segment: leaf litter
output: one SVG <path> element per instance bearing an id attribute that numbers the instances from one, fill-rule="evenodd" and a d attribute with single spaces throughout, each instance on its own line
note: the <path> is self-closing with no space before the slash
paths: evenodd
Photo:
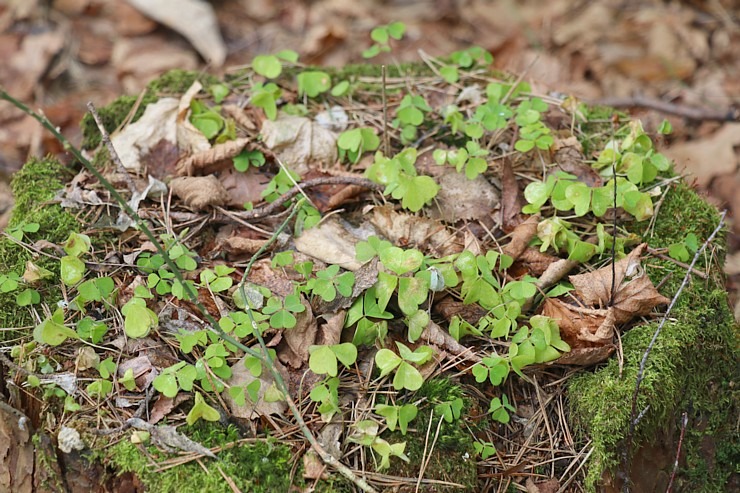
<path id="1" fill-rule="evenodd" d="M 414 358 L 413 350 L 428 344 L 434 355 L 417 369 L 422 379 L 450 370 L 462 372 L 482 363 L 488 354 L 506 354 L 508 344 L 479 333 L 452 336 L 450 327 L 454 318 L 475 326 L 493 310 L 483 299 L 471 304 L 459 289 L 444 292 L 444 274 L 431 263 L 424 276 L 406 274 L 419 268 L 425 253 L 433 260 L 470 253 L 506 253 L 514 263 L 504 276 L 506 284 L 514 287 L 528 275 L 536 276 L 536 286 L 544 291 L 585 262 L 545 255 L 529 245 L 536 240 L 538 215 L 520 218 L 523 185 L 516 175 L 542 178 L 538 161 L 521 155 L 496 172 L 490 159 L 485 173 L 468 182 L 449 172 L 436 176 L 449 194 L 416 214 L 402 210 L 386 196 L 366 192 L 333 205 L 338 213 L 326 214 L 317 225 L 294 224 L 294 234 L 281 236 L 270 258 L 258 259 L 245 281 L 272 296 L 273 316 L 262 330 L 268 346 L 276 351 L 277 365 L 296 401 L 304 400 L 323 380 L 307 366 L 313 345 L 336 345 L 358 337 L 359 322 L 347 323 L 358 305 L 374 330 L 385 331 L 376 343 L 387 348 L 404 339 L 399 330 L 401 318 L 424 320 L 405 357 Z M 166 207 L 143 192 L 135 207 L 155 224 L 168 225 L 170 248 L 177 248 L 179 258 L 193 256 L 198 274 L 217 267 L 216 259 L 243 270 L 243 257 L 263 248 L 284 216 L 283 210 L 254 221 L 229 219 L 228 213 L 213 221 L 216 206 L 235 205 L 223 180 L 232 175 L 233 158 L 252 144 L 251 135 L 259 122 L 242 126 L 238 139 L 206 147 L 196 128 L 186 124 L 189 104 L 201 91 L 196 84 L 178 103 L 177 124 L 176 141 L 161 136 L 179 150 L 180 176 L 166 180 L 173 197 Z M 526 371 L 543 379 L 558 380 L 564 371 L 557 364 L 592 365 L 604 360 L 615 350 L 615 333 L 636 317 L 646 316 L 668 300 L 653 287 L 640 265 L 645 248 L 642 244 L 616 263 L 615 291 L 611 293 L 612 266 L 569 277 L 575 289 L 573 294 L 542 298 L 534 292 L 521 295 L 523 311 L 542 303 L 540 312 L 556 321 L 563 339 L 570 347 L 551 367 L 537 366 Z M 287 420 L 286 405 L 274 392 L 275 383 L 264 367 L 258 377 L 247 366 L 248 356 L 220 356 L 214 342 L 177 355 L 187 361 L 224 360 L 214 365 L 201 383 L 223 380 L 223 393 L 211 403 L 225 402 L 231 420 L 257 421 L 260 430 L 282 438 L 290 434 L 269 416 Z M 314 190 L 301 188 L 300 178 L 316 168 L 337 169 L 343 166 L 337 159 L 336 134 L 311 119 L 280 114 L 276 121 L 263 120 L 262 139 L 268 166 L 249 171 L 268 182 L 287 168 L 299 178 L 286 184 L 310 200 Z M 160 315 L 168 302 L 198 318 L 192 305 L 178 297 L 163 271 L 155 269 L 145 277 L 133 271 L 115 273 L 128 294 L 118 302 L 129 301 L 138 288 L 160 286 L 167 301 L 157 298 L 145 304 Z M 136 369 L 136 393 L 151 390 L 153 378 L 140 378 L 151 369 L 161 373 L 171 367 L 172 356 L 155 347 L 123 346 L 122 368 Z M 340 268 L 333 278 L 320 278 L 339 287 L 337 274 L 346 270 L 358 274 L 356 288 L 326 303 L 307 293 L 294 294 L 297 282 L 336 266 Z M 389 389 L 390 380 L 368 385 L 373 374 L 360 361 L 370 361 L 379 347 L 361 344 L 356 366 L 341 372 L 341 387 L 349 392 L 383 392 Z M 521 423 L 508 427 L 486 426 L 485 435 L 497 444 L 502 461 L 514 461 L 519 448 L 536 450 L 516 436 Z M 127 139 L 132 171 L 142 173 L 140 158 L 149 151 L 156 119 L 145 120 L 148 131 L 121 130 Z M 231 311 L 231 299 L 219 293 L 212 282 L 197 284 L 199 298 L 217 318 Z M 183 442 L 167 428 L 129 419 L 131 424 L 151 432 L 163 448 L 183 448 L 207 455 L 207 451 Z M 208 326 L 198 321 L 193 329 L 149 334 L 149 341 L 159 340 L 176 347 L 189 337 L 208 337 Z M 390 242 L 395 259 L 370 261 L 358 255 L 360 245 L 372 245 L 371 237 Z M 388 282 L 394 282 L 409 295 L 380 307 L 365 295 L 369 289 L 385 289 L 390 299 L 396 286 L 388 289 Z M 248 388 L 254 382 L 261 383 L 254 399 L 231 395 L 228 388 Z M 179 420 L 184 410 L 171 402 L 158 408 L 161 416 Z M 563 161 L 564 170 L 586 179 L 578 170 L 586 167 L 570 154 Z M 507 391 L 513 401 L 525 399 L 524 383 L 510 381 Z M 138 235 L 121 236 L 126 254 L 142 247 Z M 81 178 L 74 184 L 74 197 L 97 186 Z M 342 444 L 341 433 L 326 425 L 323 439 Z M 294 252 L 294 262 L 288 267 L 276 259 L 283 252 Z M 316 405 L 308 404 L 305 417 L 326 414 Z M 171 100 L 158 125 L 173 121 Z M 239 270 L 218 276 L 238 282 Z M 402 366 L 412 379 L 416 369 L 404 360 Z M 196 212 L 178 225 L 177 213 Z M 346 409 L 339 405 L 330 415 L 345 416 Z M 479 260 L 472 276 L 484 276 Z M 499 207 L 503 217 L 499 228 L 494 218 Z M 365 121 L 372 121 L 372 110 L 362 110 Z M 462 385 L 471 386 L 470 377 L 458 377 Z M 468 271 L 462 263 L 457 269 L 464 279 Z M 175 400 L 188 393 L 182 383 Z M 569 445 L 556 453 L 575 454 Z M 560 419 L 558 434 L 569 433 Z M 537 157 L 559 160 L 547 151 Z M 260 208 L 263 195 L 250 201 Z M 444 319 L 431 319 L 427 313 L 442 314 Z M 252 342 L 250 329 L 240 338 Z M 251 232 L 242 237 L 236 228 L 245 228 Z M 417 286 L 425 286 L 420 297 L 415 297 Z M 224 250 L 215 246 L 218 233 Z M 579 232 L 591 227 L 585 219 Z M 369 416 L 369 409 L 359 409 L 361 416 Z M 545 432 L 530 431 L 543 440 Z M 502 141 L 511 140 L 512 134 L 503 134 Z M 322 105 L 312 104 L 309 109 L 317 111 Z M 142 268 L 140 253 L 135 265 Z M 184 282 L 193 282 L 195 272 Z M 508 238 L 501 230 L 512 230 Z M 236 295 L 233 286 L 226 294 Z"/>

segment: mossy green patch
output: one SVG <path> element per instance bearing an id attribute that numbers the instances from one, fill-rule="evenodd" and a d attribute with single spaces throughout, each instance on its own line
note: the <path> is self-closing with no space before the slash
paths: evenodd
<path id="1" fill-rule="evenodd" d="M 16 201 L 9 224 L 10 227 L 31 223 L 39 223 L 39 232 L 27 234 L 25 240 L 31 243 L 40 238 L 53 243 L 63 243 L 71 231 L 78 231 L 79 225 L 74 216 L 57 204 L 49 203 L 63 186 L 62 179 L 72 176 L 71 172 L 57 161 L 51 158 L 40 159 L 34 158 L 29 161 L 14 176 L 11 186 Z M 21 276 L 24 272 L 27 261 L 31 260 L 37 265 L 58 274 L 59 270 L 58 261 L 43 255 L 39 255 L 5 237 L 1 237 L 0 245 L 0 273 L 13 272 Z M 15 302 L 16 292 L 0 293 L 0 327 L 9 328 L 30 325 L 33 321 L 28 310 L 18 308 Z M 59 279 L 56 275 L 37 287 L 44 301 L 54 303 L 60 298 Z M 0 340 L 10 338 L 10 332 L 3 331 Z"/>
<path id="2" fill-rule="evenodd" d="M 634 449 L 651 442 L 665 430 L 676 430 L 682 412 L 688 412 L 689 424 L 684 445 L 688 464 L 678 478 L 679 491 L 720 491 L 732 470 L 732 455 L 737 464 L 738 433 L 733 424 L 739 408 L 740 396 L 733 386 L 738 379 L 738 334 L 723 287 L 715 278 L 704 281 L 695 277 L 682 293 L 649 356 L 638 400 L 637 411 L 650 407 L 635 430 Z M 632 328 L 623 336 L 624 366 L 621 376 L 618 362 L 613 359 L 604 367 L 593 373 L 583 373 L 573 378 L 569 386 L 571 418 L 577 429 L 593 440 L 594 451 L 589 465 L 588 488 L 594 490 L 605 470 L 613 472 L 619 468 L 631 417 L 631 404 L 640 361 L 657 327 L 657 322 Z M 691 231 L 703 242 L 720 220 L 715 209 L 704 201 L 685 184 L 679 184 L 670 191 L 658 214 L 654 238 L 647 238 L 655 248 L 681 241 Z M 647 263 L 647 272 L 655 283 L 669 275 L 661 290 L 672 297 L 681 284 L 685 270 L 674 263 L 652 258 Z M 700 454 L 698 448 L 701 441 L 712 436 L 722 454 Z M 714 245 L 721 263 L 723 241 L 721 235 Z M 636 232 L 643 233 L 647 223 L 632 225 Z M 700 258 L 699 269 L 711 260 L 711 255 Z M 712 271 L 718 270 L 716 257 L 711 263 Z"/>
<path id="3" fill-rule="evenodd" d="M 414 478 L 418 477 L 423 461 L 429 461 L 424 471 L 424 478 L 450 482 L 463 486 L 462 490 L 458 487 L 451 487 L 446 489 L 457 491 L 475 491 L 477 484 L 477 472 L 473 437 L 462 418 L 449 423 L 442 419 L 437 436 L 436 432 L 441 416 L 433 412 L 434 405 L 460 398 L 467 403 L 461 412 L 462 417 L 469 411 L 468 398 L 464 393 L 463 388 L 444 376 L 426 381 L 414 395 L 414 400 L 425 399 L 425 405 L 421 406 L 417 416 L 409 425 L 416 431 L 405 436 L 398 431 L 382 436 L 390 443 L 407 442 L 405 453 L 410 458 L 408 463 L 396 458 L 391 457 L 391 465 L 388 474 L 396 476 Z M 445 489 L 438 483 L 431 487 L 421 487 L 419 491 L 441 491 Z M 432 420 L 428 444 L 423 438 Z M 431 447 L 436 434 L 436 443 Z"/>
<path id="4" fill-rule="evenodd" d="M 196 461 L 162 471 L 157 471 L 150 458 L 163 459 L 162 454 L 153 446 L 147 447 L 146 454 L 136 445 L 127 440 L 120 442 L 109 450 L 108 461 L 117 473 L 134 472 L 150 493 L 177 493 L 188 492 L 231 493 L 232 490 L 223 475 L 231 479 L 240 491 L 255 493 L 287 492 L 291 490 L 293 461 L 293 455 L 290 447 L 269 439 L 245 443 L 240 443 L 218 453 L 218 461 L 203 459 L 207 472 Z M 216 423 L 206 423 L 200 422 L 191 428 L 179 430 L 186 432 L 191 439 L 207 447 L 224 446 L 240 440 L 237 430 L 234 426 L 224 427 Z"/>

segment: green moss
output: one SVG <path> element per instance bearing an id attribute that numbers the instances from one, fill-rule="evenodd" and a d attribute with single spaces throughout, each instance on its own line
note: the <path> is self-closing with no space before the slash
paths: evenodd
<path id="1" fill-rule="evenodd" d="M 198 463 L 192 462 L 159 472 L 153 469 L 148 454 L 155 459 L 166 459 L 156 448 L 151 446 L 147 448 L 148 455 L 143 453 L 138 446 L 125 439 L 110 449 L 108 459 L 109 463 L 117 473 L 134 472 L 146 487 L 149 493 L 179 493 L 193 491 L 200 491 L 212 493 L 231 493 L 231 489 L 219 470 L 234 482 L 240 491 L 256 493 L 268 492 L 290 491 L 291 487 L 292 453 L 289 447 L 279 444 L 272 440 L 243 443 L 219 452 L 217 462 L 210 459 L 201 460 L 209 471 L 205 471 Z M 200 422 L 192 428 L 183 429 L 192 439 L 208 447 L 222 446 L 239 440 L 238 432 L 234 426 L 224 427 L 218 424 Z"/>
<path id="2" fill-rule="evenodd" d="M 423 460 L 430 460 L 424 472 L 424 478 L 450 482 L 463 485 L 465 491 L 475 491 L 477 484 L 477 471 L 472 436 L 463 419 L 456 420 L 451 423 L 443 421 L 431 455 L 425 457 L 425 444 L 424 435 L 429 427 L 429 420 L 433 419 L 429 441 L 430 446 L 441 416 L 432 414 L 434 405 L 461 397 L 466 403 L 461 413 L 462 417 L 469 411 L 468 400 L 462 388 L 447 378 L 442 377 L 429 380 L 414 394 L 414 400 L 425 399 L 426 405 L 420 407 L 417 417 L 409 424 L 415 431 L 403 436 L 399 431 L 388 433 L 382 437 L 391 443 L 407 441 L 405 453 L 411 460 L 407 463 L 392 457 L 388 474 L 403 477 L 416 478 L 419 474 Z M 443 487 L 436 485 L 432 488 L 421 487 L 420 491 L 441 491 Z M 460 492 L 460 488 L 449 488 Z"/>
<path id="3" fill-rule="evenodd" d="M 666 430 L 676 428 L 682 412 L 688 411 L 690 420 L 684 447 L 689 465 L 679 477 L 680 491 L 719 491 L 732 470 L 732 453 L 737 454 L 737 432 L 732 425 L 737 414 L 739 399 L 730 382 L 737 381 L 738 335 L 722 284 L 716 280 L 702 281 L 695 277 L 685 289 L 671 314 L 671 322 L 665 325 L 649 356 L 638 400 L 638 412 L 650 404 L 649 410 L 636 429 L 633 448 L 652 442 Z M 621 377 L 618 362 L 612 358 L 604 368 L 574 377 L 568 387 L 573 422 L 578 430 L 593 440 L 594 451 L 589 465 L 588 486 L 592 491 L 604 472 L 618 470 L 629 427 L 632 397 L 640 361 L 657 327 L 656 322 L 631 329 L 622 337 L 625 359 Z M 684 184 L 679 184 L 669 193 L 657 216 L 655 236 L 648 241 L 656 248 L 680 241 L 693 231 L 701 241 L 705 240 L 718 222 L 718 213 Z M 655 283 L 671 274 L 661 290 L 670 297 L 678 290 L 685 271 L 673 262 L 650 259 L 646 270 Z M 706 437 L 715 437 L 724 455 L 699 454 L 698 443 Z M 635 231 L 642 233 L 646 227 L 645 223 L 632 225 Z M 716 244 L 723 245 L 721 234 Z M 719 269 L 715 263 L 712 271 Z"/>
<path id="4" fill-rule="evenodd" d="M 11 227 L 26 223 L 39 223 L 39 232 L 27 234 L 25 239 L 32 243 L 40 238 L 53 243 L 63 243 L 71 231 L 78 231 L 79 225 L 74 216 L 57 204 L 48 203 L 63 186 L 61 179 L 72 176 L 70 171 L 53 158 L 38 159 L 34 158 L 27 163 L 14 176 L 11 186 L 16 201 L 9 225 Z M 58 261 L 42 255 L 40 256 L 20 246 L 7 238 L 1 237 L 0 245 L 0 272 L 13 272 L 22 276 L 27 261 L 31 260 L 37 265 L 47 269 L 54 273 L 58 273 Z M 0 327 L 4 328 L 19 327 L 31 324 L 33 320 L 27 310 L 18 308 L 15 303 L 15 292 L 0 293 Z M 57 276 L 47 280 L 37 287 L 45 301 L 53 303 L 60 298 L 59 280 Z M 3 331 L 0 336 L 3 340 L 11 337 L 11 332 Z"/>

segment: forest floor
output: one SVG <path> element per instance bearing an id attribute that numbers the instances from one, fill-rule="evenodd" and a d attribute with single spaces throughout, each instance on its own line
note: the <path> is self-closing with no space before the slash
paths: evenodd
<path id="1" fill-rule="evenodd" d="M 224 0 L 213 2 L 217 22 L 192 22 L 185 10 L 170 9 L 171 29 L 151 19 L 156 12 L 140 11 L 125 2 L 106 0 L 17 1 L 0 4 L 0 84 L 16 97 L 43 111 L 75 145 L 80 143 L 79 123 L 89 100 L 101 107 L 123 93 L 136 94 L 153 78 L 172 68 L 205 70 L 217 74 L 250 62 L 254 56 L 289 48 L 298 51 L 304 63 L 333 66 L 365 61 L 360 53 L 371 45 L 369 31 L 378 25 L 401 20 L 408 26 L 405 38 L 394 45 L 392 55 L 383 54 L 372 62 L 387 63 L 419 60 L 420 50 L 435 57 L 477 44 L 493 53 L 495 68 L 523 74 L 536 91 L 568 94 L 589 102 L 603 102 L 623 108 L 652 131 L 666 117 L 673 124 L 674 134 L 657 145 L 717 207 L 730 209 L 729 251 L 725 268 L 736 317 L 740 318 L 737 288 L 740 283 L 740 221 L 732 220 L 740 214 L 740 171 L 738 149 L 740 145 L 740 22 L 736 3 L 731 0 L 663 2 L 658 0 L 573 2 L 565 0 L 505 1 L 473 0 L 396 1 L 328 0 L 305 2 L 273 0 L 250 1 Z M 0 215 L 0 228 L 4 225 L 13 200 L 6 182 L 28 157 L 61 152 L 59 144 L 36 123 L 4 102 L 0 104 Z M 144 2 L 154 11 L 158 3 L 167 12 L 167 2 Z M 203 56 L 223 63 L 206 65 Z M 186 39 L 197 39 L 198 50 Z"/>

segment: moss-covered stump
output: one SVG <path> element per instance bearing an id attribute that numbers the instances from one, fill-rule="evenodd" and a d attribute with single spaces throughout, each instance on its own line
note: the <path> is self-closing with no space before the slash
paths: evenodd
<path id="1" fill-rule="evenodd" d="M 681 456 L 674 491 L 721 491 L 730 489 L 740 456 L 738 417 L 738 330 L 730 313 L 719 267 L 724 255 L 724 237 L 721 233 L 700 258 L 694 275 L 680 297 L 649 356 L 636 407 L 640 415 L 628 454 L 626 450 L 638 367 L 657 326 L 658 318 L 625 328 L 620 340 L 623 359 L 613 357 L 598 367 L 573 371 L 557 366 L 531 365 L 522 372 L 533 380 L 519 380 L 513 367 L 496 386 L 471 374 L 471 361 L 447 363 L 447 371 L 424 382 L 417 391 L 388 381 L 384 387 L 360 388 L 354 367 L 339 371 L 348 396 L 340 395 L 337 403 L 313 401 L 305 388 L 296 399 L 306 414 L 309 429 L 319 437 L 327 422 L 338 425 L 347 439 L 334 453 L 380 490 L 402 491 L 473 491 L 522 490 L 525 476 L 560 479 L 580 477 L 586 491 L 616 491 L 628 477 L 633 491 L 664 491 L 670 479 L 682 429 Z M 0 291 L 0 322 L 3 344 L 22 365 L 8 364 L 17 386 L 29 382 L 28 396 L 0 386 L 13 405 L 29 416 L 35 428 L 55 433 L 63 422 L 91 428 L 82 434 L 90 449 L 37 456 L 50 490 L 81 486 L 65 474 L 89 469 L 86 491 L 213 492 L 266 492 L 313 488 L 317 491 L 357 491 L 349 480 L 324 470 L 305 462 L 307 445 L 288 413 L 259 420 L 230 419 L 220 394 L 209 392 L 217 372 L 196 382 L 220 421 L 177 428 L 196 443 L 217 452 L 218 461 L 191 453 L 180 458 L 146 442 L 145 434 L 106 434 L 103 428 L 122 424 L 111 404 L 113 392 L 123 392 L 125 375 L 117 374 L 115 391 L 90 390 L 89 382 L 112 381 L 110 366 L 86 360 L 97 348 L 116 352 L 116 357 L 129 358 L 122 348 L 137 337 L 124 338 L 117 307 L 96 306 L 91 317 L 116 319 L 115 336 L 92 344 L 60 346 L 61 352 L 32 340 L 32 328 L 74 299 L 59 278 L 61 249 L 45 254 L 65 242 L 70 232 L 86 232 L 91 236 L 97 262 L 108 252 L 124 253 L 122 244 L 143 240 L 136 231 L 124 238 L 98 231 L 53 201 L 59 189 L 71 180 L 72 172 L 50 159 L 30 161 L 13 179 L 16 204 L 9 227 L 22 230 L 24 225 L 36 223 L 17 240 L 0 238 L 0 275 L 19 277 L 30 268 L 47 269 L 51 275 L 33 284 L 44 302 L 19 306 L 17 290 Z M 657 250 L 682 242 L 690 232 L 703 242 L 716 227 L 720 215 L 686 185 L 668 180 L 653 225 L 626 220 L 622 225 Z M 135 122 L 162 95 L 181 95 L 197 78 L 216 95 L 218 80 L 177 70 L 150 84 L 141 101 L 125 96 L 100 111 L 109 132 L 129 118 Z M 554 133 L 569 130 L 579 114 L 587 114 L 578 139 L 587 156 L 596 156 L 612 133 L 609 109 L 588 110 L 582 107 L 571 115 L 550 115 Z M 374 414 L 375 423 L 384 423 L 375 441 L 364 441 L 350 430 L 380 404 L 392 407 L 407 404 L 419 408 L 405 433 Z M 396 123 L 391 133 L 408 145 L 434 136 L 449 146 L 464 144 L 466 137 L 450 127 L 465 124 L 448 116 L 441 122 L 425 122 L 412 134 Z M 672 297 L 679 289 L 686 267 L 657 253 L 642 265 L 664 296 Z M 547 420 L 543 387 L 551 397 L 562 390 L 565 414 L 558 428 L 572 427 L 565 444 L 576 464 L 546 448 L 556 447 Z M 372 91 L 379 102 L 378 68 L 361 66 L 329 74 L 351 82 L 353 104 Z M 149 341 L 172 350 L 153 365 L 161 372 L 179 362 L 194 362 L 196 352 L 180 350 L 181 340 L 155 326 Z M 61 387 L 37 382 L 42 373 L 85 372 L 85 399 L 70 398 Z M 283 108 L 298 116 L 347 99 L 335 98 L 309 108 L 295 97 L 297 67 L 285 71 Z M 149 285 L 152 273 L 131 264 L 116 286 L 130 298 L 135 289 L 131 284 Z M 408 319 L 396 296 L 388 306 L 397 315 L 386 328 L 394 338 L 375 342 L 379 348 L 407 340 L 397 331 Z M 389 78 L 425 76 L 425 83 L 442 82 L 427 66 L 393 67 Z M 206 229 L 193 256 L 205 265 L 215 243 L 216 229 Z M 99 149 L 99 135 L 89 116 L 83 123 L 85 149 Z M 517 413 L 487 407 L 507 394 L 521 406 Z M 191 406 L 190 399 L 168 401 L 162 397 L 162 406 L 181 410 L 179 422 Z M 541 161 L 522 157 L 517 162 L 526 172 L 541 171 Z M 388 468 L 380 468 L 386 447 L 406 442 L 403 450 L 395 449 Z M 398 103 L 408 84 L 395 81 L 387 95 Z M 193 308 L 169 288 L 167 305 Z M 508 150 L 525 124 L 515 132 L 497 134 Z M 228 79 L 232 89 L 255 75 L 238 73 Z M 491 98 L 517 92 L 507 85 L 488 91 Z M 532 137 L 529 148 L 550 149 L 540 135 Z M 107 151 L 97 151 L 95 166 L 107 167 Z M 179 396 L 190 395 L 195 385 L 178 383 Z M 531 459 L 517 452 L 518 445 L 538 451 Z M 173 233 L 173 225 L 162 219 L 157 232 Z M 220 356 L 204 343 L 197 355 Z M 218 317 L 225 306 L 212 303 L 212 314 Z M 276 420 L 283 428 L 279 439 L 274 438 Z M 530 437 L 548 437 L 535 446 L 529 443 Z M 433 114 L 416 100 L 417 112 Z M 400 237 L 396 244 L 405 248 L 410 238 Z M 202 302 L 214 293 L 201 288 Z M 514 109 L 498 105 L 499 116 Z M 601 266 L 609 262 L 608 254 L 600 256 Z M 262 144 L 254 147 L 272 158 Z M 215 335 L 201 337 L 216 345 Z M 366 380 L 379 381 L 377 370 Z M 300 387 L 305 377 L 292 375 Z M 511 341 L 498 348 L 504 355 Z M 244 356 L 233 351 L 231 361 Z M 39 432 L 37 442 L 49 439 Z M 179 209 L 180 218 L 192 213 Z M 403 146 L 394 139 L 395 152 Z"/>
<path id="2" fill-rule="evenodd" d="M 736 426 L 739 409 L 738 378 L 738 333 L 722 282 L 721 267 L 724 256 L 724 243 L 721 238 L 698 262 L 696 268 L 708 274 L 708 279 L 692 278 L 678 300 L 649 355 L 638 399 L 637 412 L 647 410 L 637 426 L 634 439 L 637 449 L 628 472 L 635 491 L 665 491 L 672 474 L 684 412 L 689 418 L 682 447 L 681 467 L 674 483 L 676 491 L 725 491 L 740 457 L 740 432 Z M 578 375 L 568 386 L 573 421 L 584 435 L 593 440 L 593 452 L 589 465 L 588 486 L 593 489 L 598 484 L 621 489 L 625 472 L 623 461 L 638 370 L 644 353 L 654 334 L 658 324 L 654 322 L 634 327 L 622 336 L 624 356 L 623 368 L 615 358 L 598 371 Z M 669 190 L 655 222 L 655 232 L 649 242 L 652 247 L 659 248 L 681 242 L 689 232 L 706 239 L 720 220 L 715 207 L 708 204 L 683 182 Z M 677 293 L 686 271 L 672 261 L 653 259 L 646 270 L 656 284 L 665 279 L 663 293 Z M 648 223 L 635 224 L 635 232 L 644 232 Z"/>

